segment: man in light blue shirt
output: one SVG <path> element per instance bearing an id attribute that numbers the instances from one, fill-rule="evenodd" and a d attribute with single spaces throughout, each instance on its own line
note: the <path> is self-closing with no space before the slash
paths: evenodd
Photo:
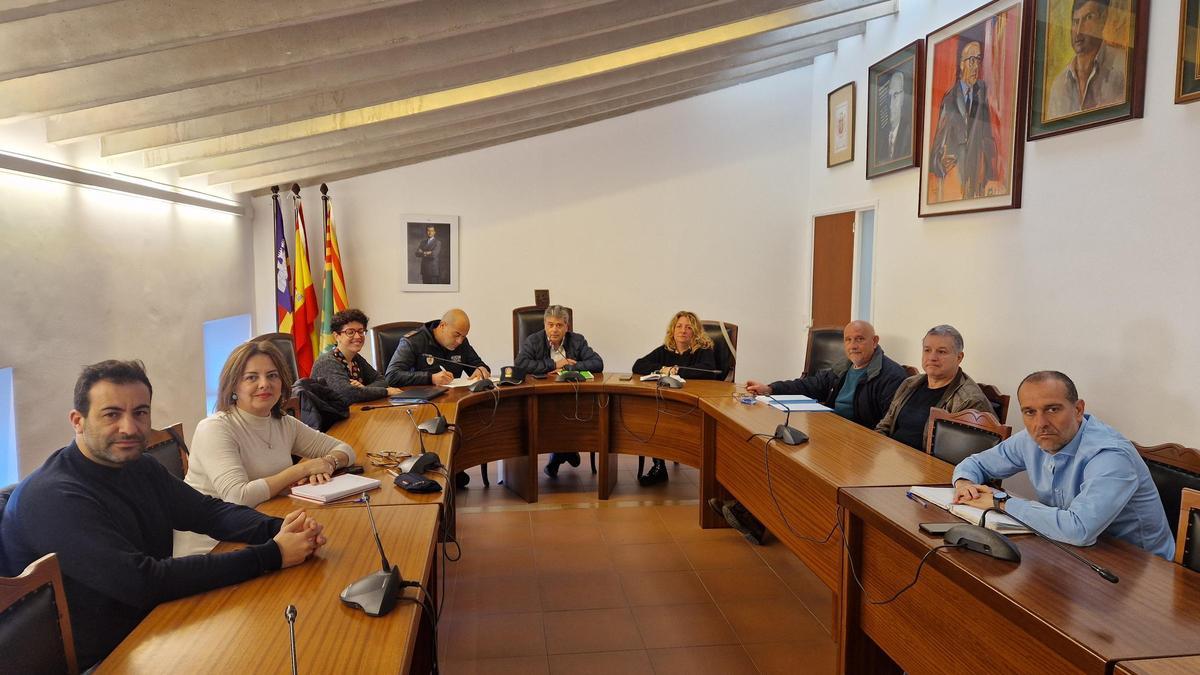
<path id="1" fill-rule="evenodd" d="M 956 467 L 953 476 L 957 502 L 1005 511 L 1051 538 L 1077 546 L 1093 545 L 1100 533 L 1119 538 L 1171 561 L 1175 547 L 1161 499 L 1145 464 L 1131 443 L 1115 430 L 1085 412 L 1072 379 L 1057 371 L 1038 371 L 1026 377 L 1018 389 L 1018 399 L 1026 430 L 983 452 L 970 456 Z M 994 478 L 1007 478 L 1025 469 L 1038 497 L 1038 502 L 1011 496 L 981 484 Z"/>

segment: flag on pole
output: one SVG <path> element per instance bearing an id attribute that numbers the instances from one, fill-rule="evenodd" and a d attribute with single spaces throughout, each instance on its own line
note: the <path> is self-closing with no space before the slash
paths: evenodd
<path id="1" fill-rule="evenodd" d="M 335 313 L 348 309 L 348 302 L 332 210 L 332 198 L 328 196 L 328 187 L 323 183 L 321 187 L 324 216 L 324 251 L 325 261 L 321 309 L 320 354 L 334 347 L 335 343 L 331 327 L 331 320 Z"/>
<path id="2" fill-rule="evenodd" d="M 309 377 L 315 358 L 315 347 L 317 339 L 317 326 L 319 319 L 319 310 L 309 262 L 306 229 L 298 185 L 294 184 L 292 188 L 295 214 L 295 227 L 294 246 L 296 250 L 293 290 L 295 305 L 293 315 L 292 333 L 295 343 L 298 371 L 298 377 Z"/>
<path id="3" fill-rule="evenodd" d="M 283 220 L 278 191 L 278 186 L 272 186 L 272 196 L 274 211 L 275 229 L 274 238 L 276 306 L 277 312 L 277 331 L 291 334 L 293 319 L 293 301 L 289 254 L 283 226 Z"/>

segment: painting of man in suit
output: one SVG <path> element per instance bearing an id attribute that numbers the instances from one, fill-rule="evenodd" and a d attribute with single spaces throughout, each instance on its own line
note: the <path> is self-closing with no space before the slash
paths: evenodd
<path id="1" fill-rule="evenodd" d="M 939 178 L 939 201 L 974 198 L 1003 194 L 1008 190 L 999 180 L 1001 174 L 992 122 L 993 113 L 989 100 L 987 82 L 980 77 L 984 58 L 982 40 L 967 37 L 958 41 L 958 77 L 950 89 L 943 94 L 938 110 L 938 122 L 934 135 L 929 170 Z"/>
<path id="2" fill-rule="evenodd" d="M 911 109 L 912 83 L 902 70 L 894 70 L 886 77 L 886 85 L 880 83 L 883 91 L 880 101 L 880 123 L 877 129 L 876 160 L 880 165 L 912 156 L 912 128 Z"/>
<path id="3" fill-rule="evenodd" d="M 406 273 L 406 290 L 442 291 L 449 284 L 455 283 L 453 271 L 452 253 L 456 247 L 454 240 L 456 232 L 451 223 L 422 221 L 406 221 L 407 258 Z"/>

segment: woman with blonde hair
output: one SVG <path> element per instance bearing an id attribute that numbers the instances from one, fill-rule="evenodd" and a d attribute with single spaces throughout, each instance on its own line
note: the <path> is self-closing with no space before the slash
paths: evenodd
<path id="1" fill-rule="evenodd" d="M 665 375 L 677 375 L 685 379 L 702 379 L 719 380 L 724 378 L 724 373 L 718 369 L 713 342 L 704 331 L 697 314 L 682 309 L 674 315 L 668 323 L 663 343 L 634 363 L 632 370 L 635 374 L 642 375 L 657 373 Z M 665 461 L 654 457 L 652 467 L 645 475 L 638 478 L 640 485 L 648 486 L 667 481 L 668 477 Z"/>
<path id="2" fill-rule="evenodd" d="M 266 342 L 247 342 L 236 348 L 227 359 L 220 376 L 216 411 L 198 424 L 193 439 L 186 482 L 198 491 L 230 503 L 255 506 L 297 484 L 327 482 L 336 470 L 355 463 L 355 453 L 349 445 L 304 425 L 299 419 L 283 414 L 282 404 L 290 395 L 290 385 L 283 380 L 286 370 L 282 356 L 276 347 Z M 176 536 L 175 556 L 207 552 L 216 544 L 213 539 L 184 531 Z M 292 454 L 303 458 L 298 463 L 292 464 Z"/>

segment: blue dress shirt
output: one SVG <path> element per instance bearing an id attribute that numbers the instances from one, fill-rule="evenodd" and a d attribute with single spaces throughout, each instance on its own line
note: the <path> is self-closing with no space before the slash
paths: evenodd
<path id="1" fill-rule="evenodd" d="M 1174 557 L 1175 545 L 1157 489 L 1144 462 L 1130 442 L 1115 430 L 1089 415 L 1085 417 L 1073 439 L 1055 454 L 1044 452 L 1024 430 L 992 448 L 969 457 L 955 468 L 953 481 L 964 478 L 977 484 L 993 478 L 1007 478 L 1025 469 L 1039 501 L 1011 497 L 1004 510 L 1050 537 L 1077 546 L 1092 545 L 1101 533 L 1124 540 L 1169 560 Z"/>

